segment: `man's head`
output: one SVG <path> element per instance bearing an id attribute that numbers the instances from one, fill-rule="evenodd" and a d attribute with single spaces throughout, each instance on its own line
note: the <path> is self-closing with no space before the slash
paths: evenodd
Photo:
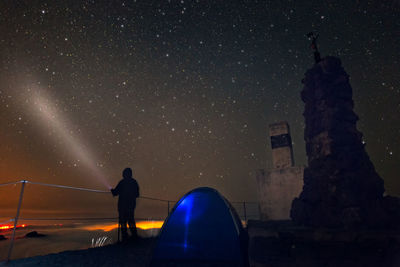
<path id="1" fill-rule="evenodd" d="M 123 178 L 132 178 L 132 169 L 130 168 L 125 168 L 123 171 L 122 176 L 123 174 Z"/>

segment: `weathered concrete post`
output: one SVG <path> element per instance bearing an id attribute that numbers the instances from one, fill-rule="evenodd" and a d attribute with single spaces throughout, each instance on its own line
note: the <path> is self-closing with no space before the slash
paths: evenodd
<path id="1" fill-rule="evenodd" d="M 287 122 L 279 122 L 269 125 L 269 130 L 271 142 L 272 154 L 273 168 L 285 168 L 294 166 L 294 162 L 292 144 L 289 126 Z"/>
<path id="2" fill-rule="evenodd" d="M 303 166 L 294 166 L 294 161 L 292 145 L 289 126 L 287 122 L 280 122 L 269 125 L 269 132 L 271 144 L 273 168 L 269 170 L 262 169 L 257 171 L 256 176 L 258 187 L 258 193 L 260 213 L 261 220 L 287 220 L 289 219 L 291 204 L 294 198 L 298 196 L 301 191 L 303 184 Z"/>

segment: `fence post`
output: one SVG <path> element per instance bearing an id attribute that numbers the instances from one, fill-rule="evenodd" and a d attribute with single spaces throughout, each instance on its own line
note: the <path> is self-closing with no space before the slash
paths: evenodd
<path id="1" fill-rule="evenodd" d="M 23 179 L 22 183 L 20 195 L 18 204 L 16 216 L 14 219 L 14 225 L 11 242 L 9 249 L 7 258 L 7 262 L 11 261 L 10 260 L 13 247 L 15 238 L 15 234 L 18 220 L 21 206 L 23 197 L 24 189 L 25 185 L 27 181 Z"/>
<path id="2" fill-rule="evenodd" d="M 170 210 L 170 201 L 168 201 L 168 211 L 167 216 L 169 216 Z"/>
<path id="3" fill-rule="evenodd" d="M 244 217 L 244 220 L 247 221 L 246 206 L 246 202 L 243 202 Z"/>

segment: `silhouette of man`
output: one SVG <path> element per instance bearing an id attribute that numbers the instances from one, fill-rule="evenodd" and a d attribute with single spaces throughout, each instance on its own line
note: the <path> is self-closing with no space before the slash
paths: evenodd
<path id="1" fill-rule="evenodd" d="M 111 189 L 111 193 L 115 196 L 119 196 L 118 204 L 119 220 L 120 226 L 121 224 L 122 241 L 126 241 L 128 239 L 127 226 L 127 222 L 133 238 L 137 238 L 137 231 L 135 223 L 134 215 L 134 211 L 136 206 L 136 198 L 139 197 L 139 187 L 137 182 L 132 176 L 132 172 L 131 168 L 125 168 L 122 174 L 123 178 L 114 189 Z"/>

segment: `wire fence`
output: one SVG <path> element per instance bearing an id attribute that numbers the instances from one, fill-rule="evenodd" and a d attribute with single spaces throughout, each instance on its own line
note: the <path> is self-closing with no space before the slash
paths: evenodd
<path id="1" fill-rule="evenodd" d="M 0 186 L 12 185 L 15 184 L 22 183 L 22 181 L 18 181 L 16 182 L 12 182 L 4 183 L 0 184 Z"/>
<path id="2" fill-rule="evenodd" d="M 2 222 L 0 222 L 0 226 L 13 221 L 15 219 L 10 219 Z"/>
<path id="3" fill-rule="evenodd" d="M 95 189 L 52 184 L 38 182 L 34 182 L 26 180 L 20 180 L 20 181 L 1 183 L 0 187 L 21 184 L 21 188 L 15 217 L 2 222 L 0 222 L 0 227 L 8 223 L 13 223 L 13 227 L 9 226 L 2 229 L 12 229 L 12 234 L 6 259 L 7 263 L 11 258 L 15 240 L 16 229 L 18 225 L 18 221 L 82 221 L 80 222 L 88 221 L 113 221 L 117 222 L 118 218 L 117 216 L 109 217 L 51 217 L 41 218 L 20 216 L 22 202 L 23 200 L 25 185 L 28 184 L 37 185 L 46 187 L 64 189 L 88 192 L 102 194 L 110 194 L 110 191 L 99 190 Z M 154 210 L 158 211 L 158 214 L 164 214 L 165 216 L 161 215 L 155 216 L 151 215 L 142 217 L 136 217 L 136 220 L 155 220 L 164 221 L 169 215 L 173 207 L 178 201 L 144 196 L 140 196 L 139 199 L 146 201 L 155 201 L 159 203 L 163 203 L 164 207 L 160 206 Z M 241 219 L 245 222 L 250 219 L 258 219 L 259 217 L 258 202 L 246 202 L 244 201 L 240 202 L 236 201 L 234 202 L 230 202 L 238 214 Z M 149 206 L 148 202 L 147 205 L 143 204 L 143 206 Z M 153 204 L 151 205 L 155 206 L 157 205 Z M 118 240 L 119 238 L 119 232 L 118 234 Z"/>

